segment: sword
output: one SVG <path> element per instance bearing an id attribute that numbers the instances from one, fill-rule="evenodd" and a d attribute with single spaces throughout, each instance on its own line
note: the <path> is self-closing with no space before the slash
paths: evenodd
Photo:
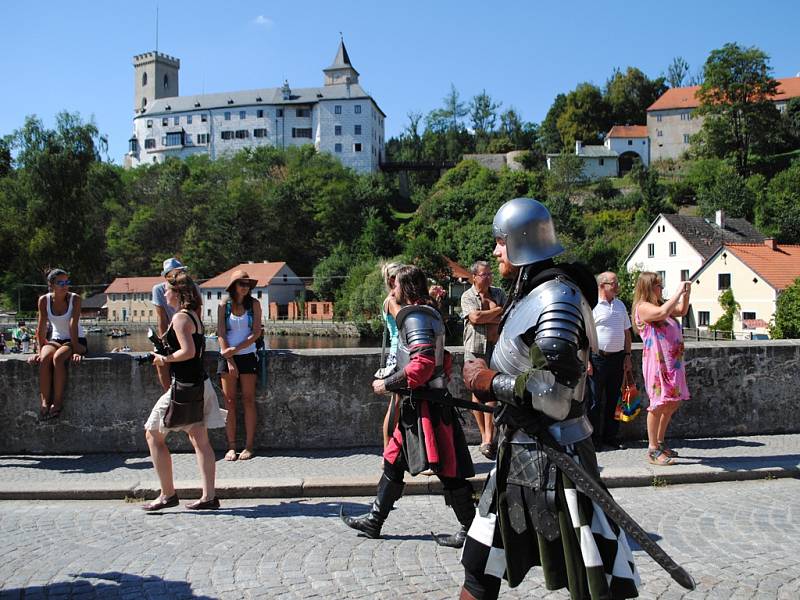
<path id="1" fill-rule="evenodd" d="M 646 532 L 581 465 L 577 463 L 568 455 L 556 449 L 556 442 L 547 430 L 543 429 L 535 434 L 542 440 L 539 446 L 547 456 L 575 485 L 578 489 L 601 507 L 605 514 L 621 528 L 660 566 L 679 584 L 686 589 L 693 590 L 697 587 L 691 575 L 671 558 L 659 545 L 650 538 Z"/>

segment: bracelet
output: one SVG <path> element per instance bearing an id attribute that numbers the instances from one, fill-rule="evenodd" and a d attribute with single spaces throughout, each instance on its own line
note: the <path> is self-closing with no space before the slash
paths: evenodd
<path id="1" fill-rule="evenodd" d="M 631 352 L 625 352 L 626 357 L 627 356 L 631 356 Z"/>

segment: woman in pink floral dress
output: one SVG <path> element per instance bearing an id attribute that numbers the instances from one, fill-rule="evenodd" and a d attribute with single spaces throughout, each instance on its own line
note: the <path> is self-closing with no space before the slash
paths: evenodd
<path id="1" fill-rule="evenodd" d="M 632 319 L 643 341 L 643 374 L 646 390 L 650 401 L 647 418 L 648 444 L 648 461 L 656 465 L 670 465 L 679 454 L 665 445 L 666 430 L 681 401 L 690 399 L 690 394 L 687 386 L 684 359 L 684 345 L 679 317 L 687 315 L 692 282 L 683 282 L 672 297 L 665 301 L 662 295 L 663 283 L 657 274 L 652 272 L 641 272 L 635 287 Z"/>

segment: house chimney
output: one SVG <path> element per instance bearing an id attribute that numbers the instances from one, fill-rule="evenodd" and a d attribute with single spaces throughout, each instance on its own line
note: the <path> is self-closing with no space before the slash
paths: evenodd
<path id="1" fill-rule="evenodd" d="M 582 141 L 580 140 L 576 140 L 575 145 L 575 152 L 576 156 L 581 154 L 582 146 Z"/>
<path id="2" fill-rule="evenodd" d="M 723 210 L 717 210 L 715 213 L 715 222 L 717 226 L 721 229 L 725 229 L 725 214 Z"/>
<path id="3" fill-rule="evenodd" d="M 777 249 L 777 244 L 775 239 L 773 238 L 766 238 L 764 241 L 765 246 L 774 251 L 778 250 Z"/>

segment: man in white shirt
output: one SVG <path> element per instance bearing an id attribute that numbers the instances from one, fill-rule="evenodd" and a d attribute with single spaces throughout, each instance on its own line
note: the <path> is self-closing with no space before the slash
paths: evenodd
<path id="1" fill-rule="evenodd" d="M 624 373 L 632 370 L 631 353 L 631 324 L 627 309 L 624 304 L 616 297 L 619 289 L 619 280 L 614 272 L 604 272 L 597 276 L 598 290 L 598 302 L 593 311 L 598 337 L 598 353 L 591 353 L 591 379 L 593 390 L 593 401 L 588 415 L 594 429 L 593 437 L 596 450 L 625 448 L 618 436 L 619 422 L 614 419 L 616 404 L 620 394 Z"/>

